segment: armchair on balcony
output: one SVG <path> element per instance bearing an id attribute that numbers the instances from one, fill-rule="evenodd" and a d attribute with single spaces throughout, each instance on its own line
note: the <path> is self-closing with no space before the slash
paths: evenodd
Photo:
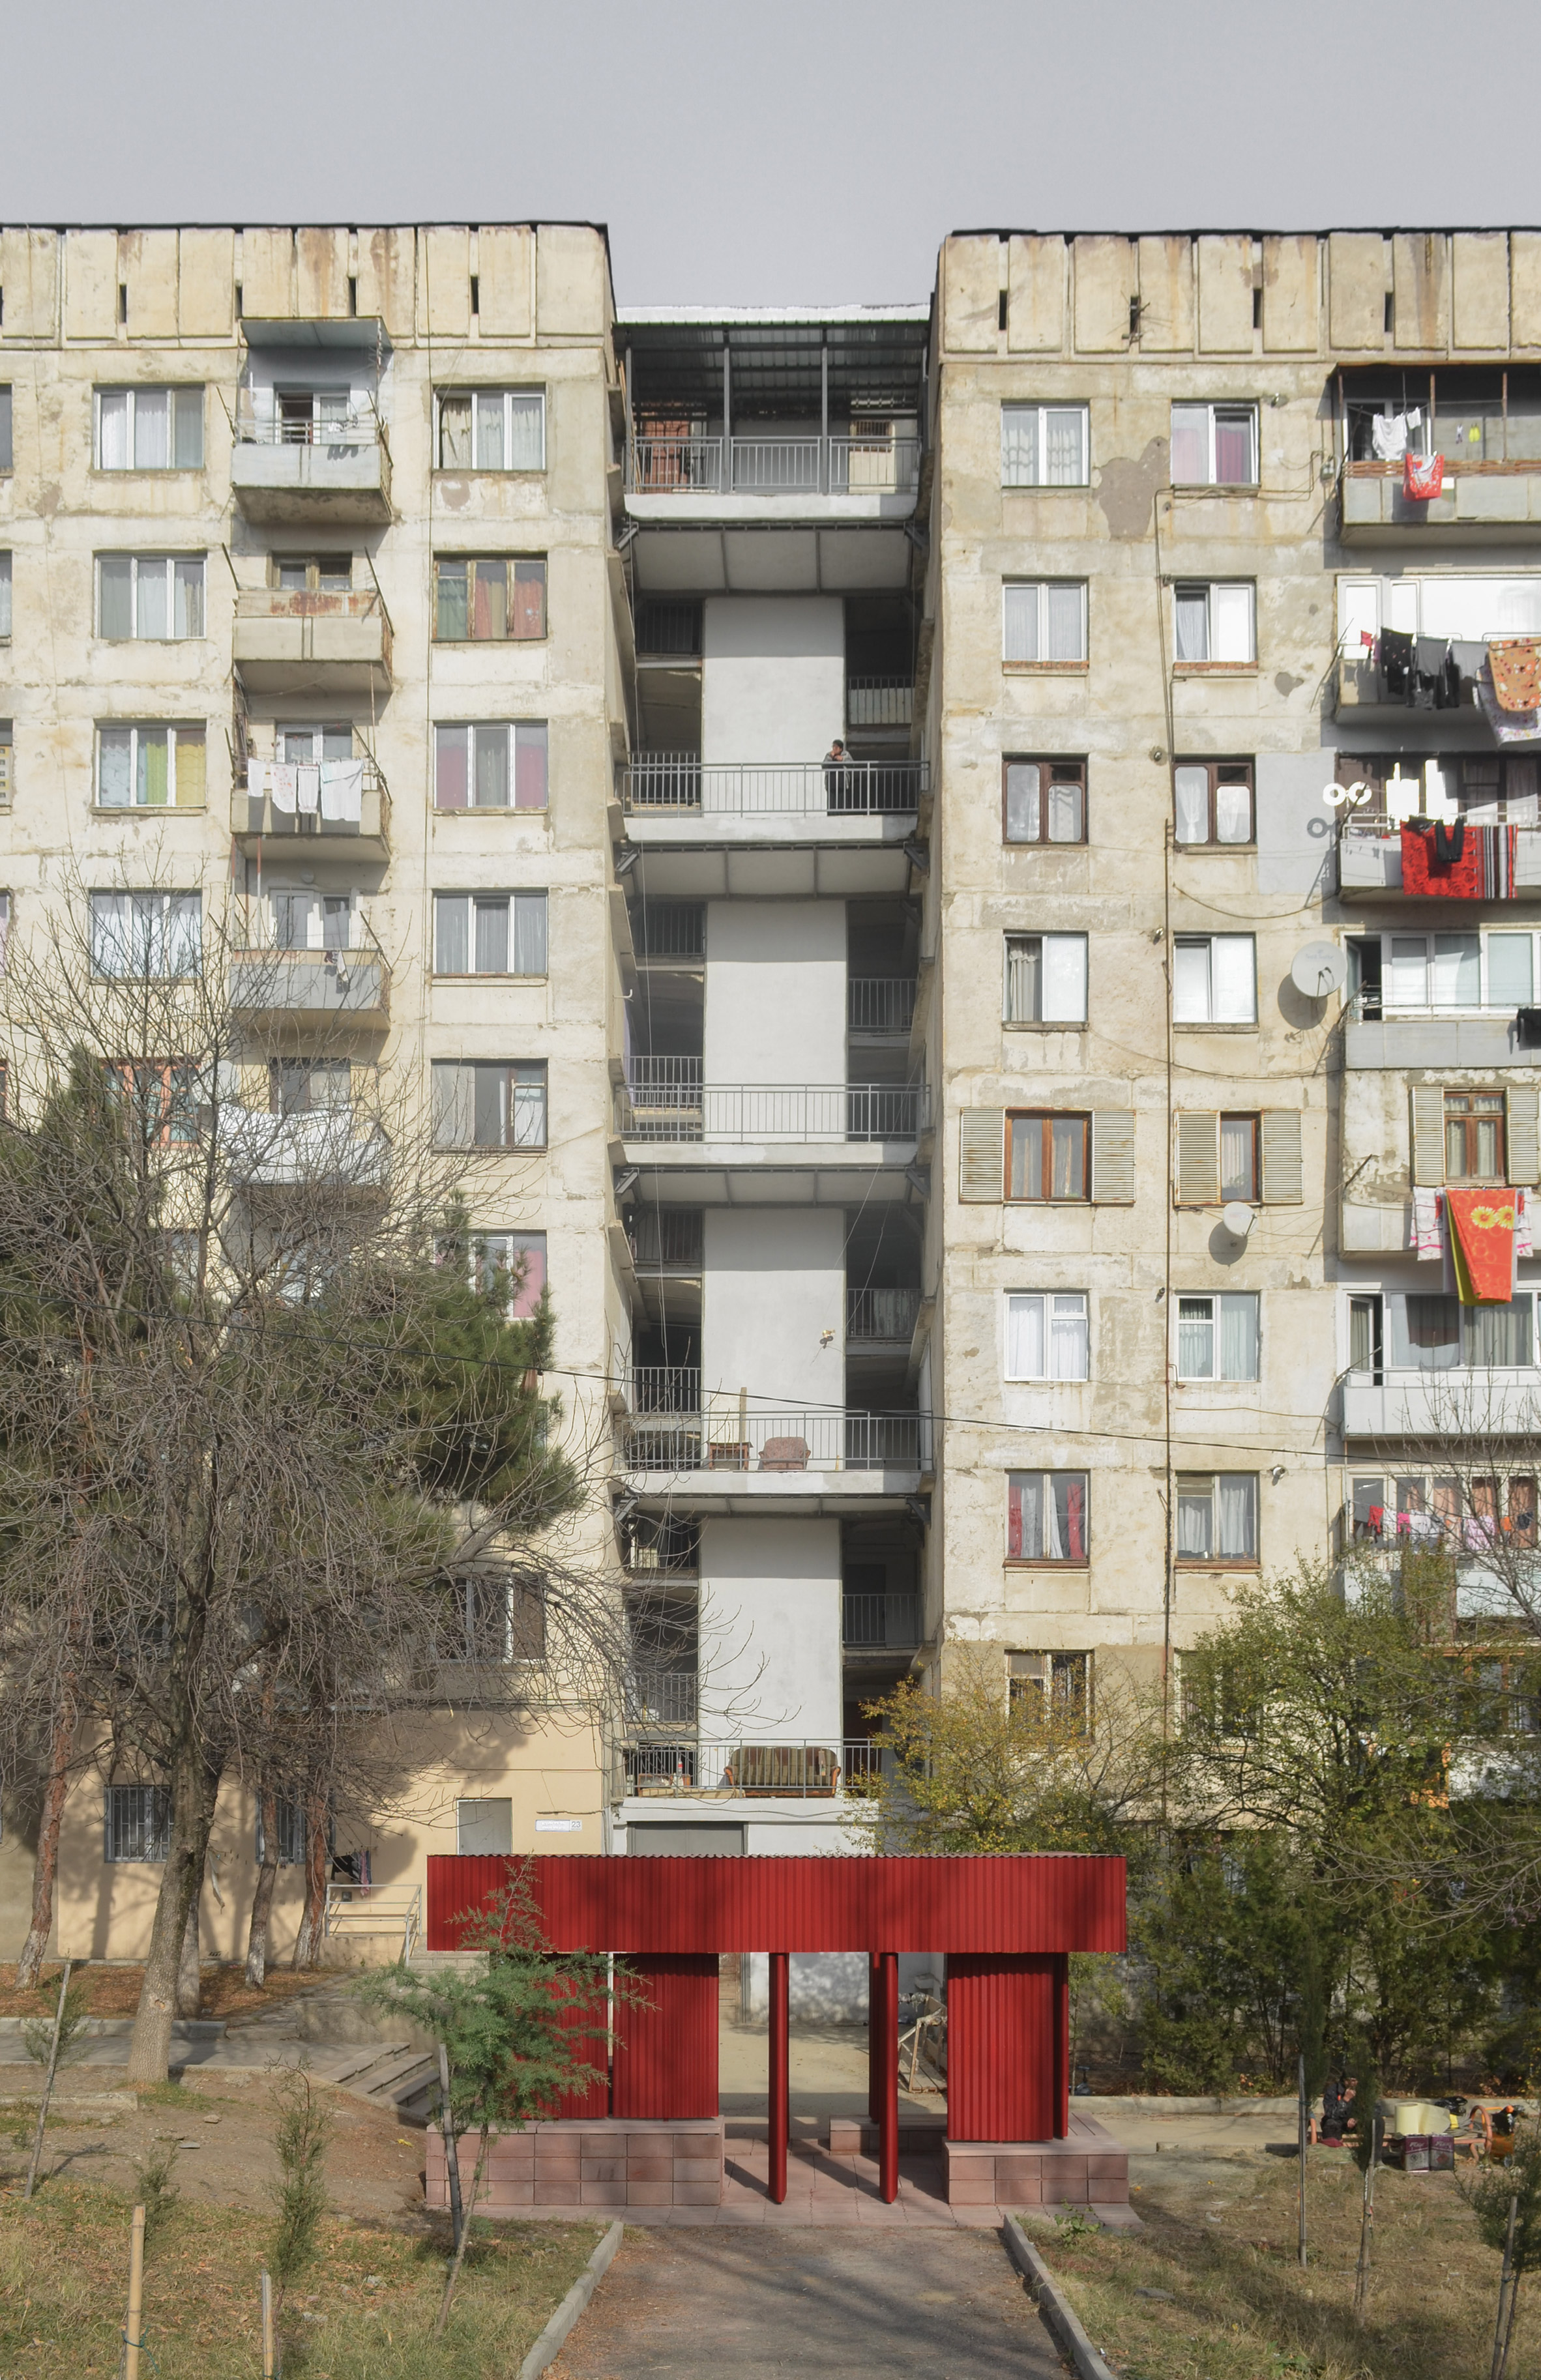
<path id="1" fill-rule="evenodd" d="M 809 1456 L 809 1447 L 806 1439 L 791 1436 L 767 1438 L 763 1448 L 759 1467 L 762 1472 L 794 1472 L 807 1470 Z"/>

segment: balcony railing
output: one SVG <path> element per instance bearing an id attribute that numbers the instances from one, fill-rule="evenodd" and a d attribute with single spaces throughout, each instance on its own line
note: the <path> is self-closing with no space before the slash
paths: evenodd
<path id="1" fill-rule="evenodd" d="M 913 495 L 918 486 L 921 448 L 919 439 L 813 435 L 736 437 L 727 441 L 720 436 L 656 436 L 642 434 L 632 440 L 626 483 L 634 493 L 674 495 Z"/>
<path id="2" fill-rule="evenodd" d="M 847 1289 L 846 1337 L 848 1343 L 882 1342 L 910 1344 L 919 1310 L 920 1290 L 912 1287 Z"/>
<path id="3" fill-rule="evenodd" d="M 340 924 L 350 939 L 326 946 L 296 945 L 283 939 L 276 920 L 265 903 L 251 900 L 242 904 L 241 942 L 231 953 L 230 1004 L 237 1014 L 312 1020 L 320 1016 L 344 1014 L 362 1024 L 382 1024 L 388 1014 L 390 966 L 374 936 L 356 912 Z"/>
<path id="4" fill-rule="evenodd" d="M 907 1035 L 912 1023 L 917 988 L 913 978 L 850 978 L 848 981 L 848 1028 L 855 1033 Z"/>
<path id="5" fill-rule="evenodd" d="M 1362 811 L 1351 817 L 1339 819 L 1339 880 L 1343 892 L 1387 892 L 1405 897 L 1402 878 L 1402 849 L 1400 825 L 1380 815 Z M 1516 824 L 1512 830 L 1512 875 L 1510 893 L 1541 895 L 1541 827 Z M 1468 836 L 1491 823 L 1497 832 L 1505 832 L 1501 821 L 1468 821 Z M 1439 897 L 1437 892 L 1414 897 Z"/>
<path id="6" fill-rule="evenodd" d="M 847 723 L 850 729 L 908 728 L 912 721 L 914 686 L 911 679 L 890 676 L 853 676 L 847 680 Z"/>
<path id="7" fill-rule="evenodd" d="M 662 1208 L 643 1210 L 637 1216 L 633 1246 L 634 1260 L 638 1268 L 645 1271 L 676 1269 L 699 1273 L 703 1261 L 704 1243 L 703 1217 L 700 1209 Z"/>
<path id="8" fill-rule="evenodd" d="M 336 589 L 244 588 L 237 591 L 232 651 L 249 685 L 285 691 L 294 682 L 283 675 L 299 668 L 323 686 L 328 674 L 340 685 L 359 678 L 388 688 L 393 661 L 391 623 L 377 588 Z"/>
<path id="9" fill-rule="evenodd" d="M 708 818 L 755 816 L 812 817 L 857 816 L 904 817 L 914 813 L 928 782 L 926 763 L 913 760 L 785 763 L 704 763 L 695 755 L 679 753 L 642 753 L 621 772 L 620 792 L 623 807 L 630 813 L 679 812 Z"/>
<path id="10" fill-rule="evenodd" d="M 862 1143 L 915 1140 L 927 1120 L 925 1086 L 883 1084 L 734 1086 L 703 1083 L 700 1059 L 663 1057 L 630 1060 L 628 1082 L 616 1092 L 616 1126 L 622 1139 L 643 1142 L 766 1144 L 771 1143 Z"/>
<path id="11" fill-rule="evenodd" d="M 694 1672 L 674 1671 L 635 1671 L 626 1682 L 626 1699 L 629 1722 L 635 1726 L 691 1727 L 697 1719 L 698 1680 Z"/>
<path id="12" fill-rule="evenodd" d="M 619 1747 L 620 1787 L 627 1795 L 675 1797 L 752 1798 L 833 1798 L 847 1784 L 876 1777 L 881 1769 L 880 1747 L 863 1739 L 818 1743 L 775 1742 L 752 1742 L 737 1739 L 728 1741 L 632 1742 Z"/>
<path id="13" fill-rule="evenodd" d="M 344 820 L 324 816 L 320 807 L 312 811 L 278 809 L 268 792 L 253 790 L 252 774 L 233 785 L 231 798 L 232 831 L 237 836 L 315 843 L 336 840 L 351 848 L 362 845 L 388 856 L 391 816 L 390 795 L 384 777 L 373 758 L 363 757 L 359 819 Z"/>
<path id="14" fill-rule="evenodd" d="M 382 525 L 391 518 L 391 457 L 383 425 L 372 407 L 324 419 L 287 419 L 242 407 L 238 416 L 231 461 L 232 490 L 238 506 L 247 518 L 259 523 L 321 526 Z"/>
<path id="15" fill-rule="evenodd" d="M 376 1119 L 348 1104 L 287 1116 L 243 1109 L 226 1111 L 227 1143 L 233 1174 L 247 1185 L 267 1189 L 332 1189 L 384 1190 L 389 1175 L 390 1147 Z"/>
<path id="16" fill-rule="evenodd" d="M 922 1416 L 916 1412 L 878 1413 L 834 1410 L 753 1412 L 732 1391 L 700 1393 L 699 1374 L 683 1368 L 676 1376 L 678 1387 L 666 1386 L 654 1374 L 645 1389 L 633 1385 L 632 1410 L 618 1426 L 621 1457 L 629 1469 L 645 1471 L 778 1474 L 921 1468 Z"/>
<path id="17" fill-rule="evenodd" d="M 237 414 L 236 435 L 238 444 L 351 448 L 369 447 L 384 442 L 385 434 L 381 419 L 372 407 L 350 408 L 341 415 L 322 419 L 287 418 L 275 414 L 258 414 L 244 406 Z"/>
<path id="18" fill-rule="evenodd" d="M 842 1633 L 844 1645 L 852 1649 L 914 1649 L 922 1642 L 920 1597 L 911 1593 L 881 1594 L 848 1593 L 843 1596 Z"/>

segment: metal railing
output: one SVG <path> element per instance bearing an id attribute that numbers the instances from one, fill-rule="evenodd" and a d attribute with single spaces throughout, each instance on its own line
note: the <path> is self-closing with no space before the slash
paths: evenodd
<path id="1" fill-rule="evenodd" d="M 696 755 L 685 753 L 641 753 L 620 773 L 620 799 L 627 811 L 680 810 L 706 817 L 764 816 L 906 816 L 914 812 L 928 783 L 926 762 L 900 760 L 786 763 L 705 763 Z"/>
<path id="2" fill-rule="evenodd" d="M 911 679 L 888 676 L 852 676 L 847 681 L 847 722 L 850 728 L 909 727 L 912 721 L 914 686 Z"/>
<path id="3" fill-rule="evenodd" d="M 422 1936 L 422 1886 L 377 1888 L 363 1884 L 328 1883 L 324 1913 L 324 1933 L 328 1937 L 401 1935 L 401 1959 L 409 1961 Z"/>
<path id="4" fill-rule="evenodd" d="M 698 1367 L 667 1366 L 634 1366 L 630 1378 L 630 1404 L 634 1415 L 699 1415 L 701 1411 L 701 1374 Z"/>
<path id="5" fill-rule="evenodd" d="M 925 1125 L 926 1092 L 924 1085 L 727 1086 L 702 1082 L 699 1059 L 657 1058 L 630 1060 L 628 1083 L 616 1090 L 616 1129 L 623 1139 L 647 1142 L 838 1143 L 915 1140 Z"/>
<path id="6" fill-rule="evenodd" d="M 703 1211 L 697 1208 L 644 1208 L 636 1218 L 633 1249 L 636 1266 L 648 1270 L 678 1267 L 699 1271 L 703 1261 L 704 1234 Z"/>
<path id="7" fill-rule="evenodd" d="M 738 1739 L 728 1741 L 630 1742 L 618 1747 L 622 1789 L 629 1796 L 833 1798 L 851 1780 L 863 1780 L 880 1774 L 880 1747 L 862 1739 L 822 1743 L 775 1742 L 752 1742 Z"/>
<path id="8" fill-rule="evenodd" d="M 320 812 L 285 812 L 276 808 L 270 797 L 251 793 L 248 771 L 242 771 L 232 789 L 232 825 L 235 832 L 275 839 L 359 838 L 389 840 L 391 811 L 388 785 L 373 758 L 361 755 L 363 769 L 360 817 L 356 821 L 324 818 Z"/>
<path id="9" fill-rule="evenodd" d="M 917 989 L 915 978 L 872 978 L 852 977 L 848 979 L 848 1028 L 853 1032 L 904 1035 L 909 1033 L 913 1018 Z"/>
<path id="10" fill-rule="evenodd" d="M 777 1474 L 921 1468 L 922 1417 L 918 1412 L 876 1413 L 836 1410 L 751 1412 L 745 1400 L 728 1390 L 706 1394 L 693 1411 L 683 1404 L 638 1407 L 618 1425 L 620 1456 L 628 1469 L 648 1471 Z"/>
<path id="11" fill-rule="evenodd" d="M 694 1672 L 667 1671 L 634 1671 L 626 1682 L 626 1702 L 629 1723 L 637 1726 L 693 1726 L 697 1718 L 698 1682 Z"/>
<path id="12" fill-rule="evenodd" d="M 1418 1022 L 1467 1019 L 1514 1024 L 1517 1012 L 1514 1003 L 1486 1004 L 1476 1001 L 1454 1000 L 1413 1002 L 1399 995 L 1392 988 L 1384 984 L 1380 987 L 1363 987 L 1350 993 L 1344 1002 L 1344 1016 L 1356 1021 L 1409 1020 Z"/>
<path id="13" fill-rule="evenodd" d="M 235 423 L 236 440 L 238 444 L 326 446 L 358 448 L 385 443 L 384 426 L 374 408 L 351 409 L 340 419 L 287 419 L 279 413 L 259 415 L 244 407 L 238 411 Z"/>
<path id="14" fill-rule="evenodd" d="M 630 492 L 647 494 L 752 494 L 912 495 L 918 488 L 921 447 L 918 438 L 873 436 L 764 435 L 726 441 L 720 436 L 656 436 L 644 433 L 632 439 L 626 481 Z"/>
<path id="15" fill-rule="evenodd" d="M 847 1593 L 843 1596 L 842 1639 L 847 1647 L 912 1649 L 922 1642 L 920 1597 L 912 1593 L 880 1594 Z"/>
<path id="16" fill-rule="evenodd" d="M 704 957 L 705 911 L 703 903 L 651 902 L 635 904 L 632 912 L 633 946 L 640 957 Z"/>
<path id="17" fill-rule="evenodd" d="M 921 1291 L 914 1287 L 886 1287 L 878 1288 L 847 1289 L 846 1336 L 848 1342 L 882 1342 L 910 1344 L 919 1310 Z"/>

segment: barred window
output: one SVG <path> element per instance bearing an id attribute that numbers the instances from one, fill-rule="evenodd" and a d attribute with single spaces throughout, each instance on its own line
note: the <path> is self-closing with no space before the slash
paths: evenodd
<path id="1" fill-rule="evenodd" d="M 105 1795 L 104 1859 L 106 1864 L 163 1863 L 168 1855 L 171 1811 L 170 1792 L 159 1786 L 123 1785 L 107 1787 Z"/>

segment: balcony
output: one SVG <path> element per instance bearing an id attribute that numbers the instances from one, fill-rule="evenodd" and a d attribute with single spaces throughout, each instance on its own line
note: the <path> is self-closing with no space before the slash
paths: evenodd
<path id="1" fill-rule="evenodd" d="M 231 827 L 234 839 L 244 849 L 262 842 L 282 845 L 286 856 L 298 856 L 300 848 L 321 860 L 355 858 L 384 862 L 390 856 L 390 799 L 385 778 L 373 759 L 364 759 L 360 817 L 357 822 L 327 818 L 320 813 L 278 810 L 268 795 L 251 793 L 247 784 L 236 783 L 231 792 Z"/>
<path id="2" fill-rule="evenodd" d="M 912 1593 L 884 1594 L 845 1593 L 842 1605 L 842 1643 L 848 1651 L 915 1650 L 923 1641 L 920 1596 Z"/>
<path id="3" fill-rule="evenodd" d="M 618 1746 L 617 1797 L 694 1799 L 834 1799 L 848 1783 L 877 1777 L 881 1767 L 880 1747 L 865 1740 L 831 1742 L 708 1741 L 683 1738 L 672 1742 L 641 1740 Z"/>
<path id="4" fill-rule="evenodd" d="M 694 1727 L 697 1718 L 698 1684 L 694 1671 L 637 1671 L 628 1676 L 626 1682 L 626 1702 L 628 1723 L 630 1727 Z"/>
<path id="5" fill-rule="evenodd" d="M 1347 545 L 1400 544 L 1443 529 L 1457 532 L 1461 543 L 1523 541 L 1535 536 L 1541 522 L 1541 459 L 1455 462 L 1447 456 L 1442 494 L 1423 503 L 1405 498 L 1401 461 L 1357 460 L 1345 465 L 1340 486 L 1342 541 Z"/>
<path id="6" fill-rule="evenodd" d="M 848 979 L 848 1031 L 860 1037 L 908 1038 L 913 1018 L 917 988 L 914 978 L 851 978 Z"/>
<path id="7" fill-rule="evenodd" d="M 642 752 L 619 773 L 618 790 L 631 841 L 646 844 L 762 845 L 777 844 L 892 847 L 892 864 L 904 873 L 900 847 L 916 830 L 920 800 L 929 783 L 926 763 L 909 759 L 850 761 L 836 769 L 815 760 L 785 763 L 705 762 L 691 753 Z"/>
<path id="8" fill-rule="evenodd" d="M 870 1352 L 876 1350 L 909 1350 L 919 1312 L 921 1293 L 914 1286 L 847 1289 L 846 1306 L 846 1341 L 849 1351 Z"/>
<path id="9" fill-rule="evenodd" d="M 1494 1066 L 1541 1067 L 1541 1050 L 1523 1045 L 1514 1009 L 1394 1006 L 1388 997 L 1360 992 L 1350 1002 L 1345 1014 L 1344 1067 L 1369 1070 L 1490 1068 Z"/>
<path id="10" fill-rule="evenodd" d="M 737 1086 L 703 1083 L 701 1059 L 690 1057 L 635 1058 L 629 1062 L 627 1082 L 616 1091 L 616 1131 L 625 1142 L 765 1147 L 911 1142 L 917 1139 L 926 1121 L 926 1090 L 923 1085 L 863 1084 Z"/>
<path id="11" fill-rule="evenodd" d="M 625 478 L 628 509 L 642 518 L 730 521 L 737 518 L 903 520 L 912 512 L 919 486 L 922 444 L 916 436 L 778 434 L 749 436 L 637 434 L 630 443 Z"/>
<path id="12" fill-rule="evenodd" d="M 252 1024 L 314 1027 L 337 1019 L 365 1030 L 384 1030 L 388 1022 L 390 978 L 389 964 L 373 937 L 344 948 L 287 948 L 274 940 L 253 937 L 232 953 L 229 992 L 232 1014 Z"/>
<path id="13" fill-rule="evenodd" d="M 1346 1439 L 1428 1439 L 1431 1451 L 1451 1439 L 1541 1436 L 1541 1373 L 1453 1370 L 1438 1372 L 1386 1370 L 1377 1376 L 1349 1374 L 1342 1386 L 1342 1429 Z"/>
<path id="14" fill-rule="evenodd" d="M 1339 820 L 1339 888 L 1345 895 L 1385 894 L 1396 899 L 1408 897 L 1403 891 L 1400 829 L 1383 818 L 1362 814 Z M 1541 899 L 1541 827 L 1517 826 L 1514 830 L 1512 897 Z"/>
<path id="15" fill-rule="evenodd" d="M 887 731 L 908 731 L 912 724 L 914 686 L 911 679 L 894 676 L 853 676 L 847 681 L 847 728 L 859 734 Z"/>
<path id="16" fill-rule="evenodd" d="M 388 694 L 392 682 L 392 635 L 389 618 L 378 589 L 242 589 L 238 591 L 233 633 L 233 658 L 249 690 L 294 694 Z"/>
<path id="17" fill-rule="evenodd" d="M 632 1374 L 629 1390 L 630 1410 L 618 1426 L 620 1459 L 630 1472 L 706 1473 L 764 1482 L 772 1495 L 781 1491 L 769 1484 L 794 1481 L 807 1474 L 898 1472 L 920 1474 L 923 1417 L 916 1412 L 879 1413 L 832 1410 L 752 1412 L 746 1394 L 725 1390 L 703 1392 L 698 1369 L 672 1367 L 642 1367 Z"/>
<path id="18" fill-rule="evenodd" d="M 249 521 L 264 526 L 316 527 L 385 526 L 392 519 L 390 455 L 382 423 L 373 410 L 335 421 L 238 419 L 231 462 L 232 491 L 238 509 Z"/>
<path id="19" fill-rule="evenodd" d="M 248 1110 L 233 1111 L 227 1127 L 231 1169 L 246 1188 L 275 1192 L 300 1192 L 324 1189 L 329 1199 L 341 1190 L 378 1196 L 386 1189 L 390 1147 L 378 1123 L 347 1104 L 300 1114 L 285 1116 Z"/>

